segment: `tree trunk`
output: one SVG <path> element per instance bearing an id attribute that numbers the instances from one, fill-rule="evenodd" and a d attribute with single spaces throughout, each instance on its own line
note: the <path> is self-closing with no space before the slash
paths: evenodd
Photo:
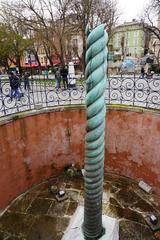
<path id="1" fill-rule="evenodd" d="M 61 38 L 60 40 L 60 59 L 62 67 L 65 67 L 65 61 L 64 57 L 65 55 L 64 51 L 63 42 Z"/>
<path id="2" fill-rule="evenodd" d="M 82 68 L 83 74 L 85 71 L 86 64 L 85 61 L 86 47 L 86 41 L 85 32 L 83 31 L 82 33 L 83 45 L 82 59 Z"/>
<path id="3" fill-rule="evenodd" d="M 53 67 L 53 63 L 52 56 L 51 55 L 47 55 L 49 56 L 47 57 L 49 61 L 51 67 Z"/>
<path id="4" fill-rule="evenodd" d="M 41 63 L 39 59 L 38 53 L 35 51 L 34 52 L 34 56 L 37 62 L 40 69 L 41 69 Z"/>

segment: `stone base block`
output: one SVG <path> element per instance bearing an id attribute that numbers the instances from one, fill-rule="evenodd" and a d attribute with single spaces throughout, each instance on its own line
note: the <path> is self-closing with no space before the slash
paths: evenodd
<path id="1" fill-rule="evenodd" d="M 63 240 L 84 240 L 83 232 L 81 227 L 82 227 L 84 212 L 84 207 L 80 206 L 76 209 L 76 211 L 70 221 L 70 223 L 66 230 L 62 239 Z M 117 220 L 113 218 L 103 215 L 102 217 L 103 225 L 104 229 L 105 227 L 105 234 L 98 240 L 119 240 L 119 225 Z"/>

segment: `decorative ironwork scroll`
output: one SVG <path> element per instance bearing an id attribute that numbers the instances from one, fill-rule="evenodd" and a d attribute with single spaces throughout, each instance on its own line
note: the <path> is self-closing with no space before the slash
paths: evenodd
<path id="1" fill-rule="evenodd" d="M 51 80 L 40 79 L 41 76 L 38 77 L 40 78 L 30 79 L 30 89 L 25 90 L 23 80 L 21 81 L 21 85 L 20 89 L 22 96 L 18 102 L 14 97 L 12 101 L 10 96 L 11 90 L 9 80 L 0 79 L 0 117 L 10 115 L 19 112 L 23 112 L 29 110 L 37 109 L 37 107 L 42 108 L 65 105 L 76 104 L 85 104 L 86 88 L 86 82 L 82 76 L 76 76 L 76 85 L 74 88 L 64 89 L 63 86 L 57 92 L 56 86 L 56 82 L 53 75 Z M 149 109 L 160 109 L 160 76 L 155 75 L 151 78 L 141 78 L 137 75 L 132 75 L 116 76 L 110 75 L 108 79 L 105 91 L 105 98 L 106 104 L 120 104 L 139 107 L 143 107 Z"/>

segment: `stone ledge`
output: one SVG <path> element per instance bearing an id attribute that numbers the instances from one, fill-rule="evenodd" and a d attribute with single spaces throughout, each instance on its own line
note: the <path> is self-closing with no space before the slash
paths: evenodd
<path id="1" fill-rule="evenodd" d="M 37 109 L 29 110 L 22 112 L 20 112 L 9 115 L 2 117 L 0 117 L 0 125 L 6 124 L 15 120 L 21 119 L 27 117 L 28 117 L 45 113 L 57 112 L 61 112 L 69 110 L 73 110 L 77 109 L 77 107 L 80 109 L 85 109 L 85 105 L 58 105 L 60 106 L 48 107 Z"/>
<path id="2" fill-rule="evenodd" d="M 50 107 L 34 109 L 16 113 L 2 117 L 0 117 L 0 125 L 3 125 L 16 120 L 31 116 L 42 114 L 44 113 L 59 112 L 70 110 L 80 109 L 85 110 L 85 105 L 83 104 L 72 104 L 70 105 L 62 105 Z M 160 110 L 143 108 L 144 107 L 130 106 L 118 104 L 117 105 L 113 104 L 109 104 L 111 105 L 106 105 L 107 109 L 107 111 L 112 111 L 110 110 L 117 111 L 135 112 L 140 113 L 149 113 L 160 114 Z"/>

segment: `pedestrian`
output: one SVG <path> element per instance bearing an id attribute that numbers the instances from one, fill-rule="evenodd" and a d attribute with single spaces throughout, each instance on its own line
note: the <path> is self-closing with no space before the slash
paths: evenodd
<path id="1" fill-rule="evenodd" d="M 12 100 L 14 96 L 19 102 L 20 100 L 20 94 L 19 90 L 20 84 L 19 79 L 16 75 L 16 73 L 15 75 L 12 71 L 9 78 L 10 82 L 11 92 L 11 100 Z"/>
<path id="2" fill-rule="evenodd" d="M 144 78 L 145 72 L 143 65 L 141 68 L 141 78 Z"/>
<path id="3" fill-rule="evenodd" d="M 61 70 L 61 74 L 63 81 L 64 89 L 68 89 L 68 71 L 67 67 L 63 67 Z"/>
<path id="4" fill-rule="evenodd" d="M 151 79 L 153 75 L 152 70 L 151 72 L 151 68 L 148 68 L 147 77 L 149 79 Z"/>
<path id="5" fill-rule="evenodd" d="M 19 81 L 19 85 L 18 89 L 20 93 L 20 97 L 23 96 L 22 83 L 22 74 L 20 74 L 16 69 L 16 77 L 17 77 Z"/>
<path id="6" fill-rule="evenodd" d="M 59 90 L 61 87 L 61 74 L 59 69 L 58 67 L 55 73 L 56 85 L 56 90 Z"/>
<path id="7" fill-rule="evenodd" d="M 49 73 L 48 69 L 46 69 L 44 70 L 44 74 L 46 78 L 47 79 L 48 79 L 48 75 Z"/>
<path id="8" fill-rule="evenodd" d="M 24 89 L 29 91 L 30 89 L 29 76 L 30 75 L 26 72 L 25 72 L 23 77 L 24 81 Z"/>

